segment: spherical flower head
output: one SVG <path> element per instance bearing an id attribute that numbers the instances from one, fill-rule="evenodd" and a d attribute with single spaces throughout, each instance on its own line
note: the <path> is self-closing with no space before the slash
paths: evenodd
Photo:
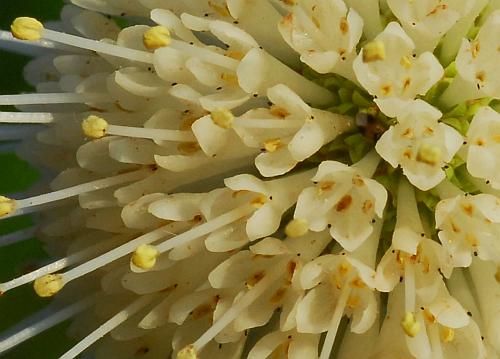
<path id="1" fill-rule="evenodd" d="M 155 265 L 158 257 L 160 253 L 155 246 L 146 244 L 142 244 L 134 252 L 131 260 L 134 265 L 141 269 L 146 270 L 152 269 Z"/>
<path id="2" fill-rule="evenodd" d="M 23 40 L 35 41 L 41 39 L 42 35 L 42 32 L 44 28 L 42 23 L 37 20 L 33 18 L 27 17 L 20 17 L 15 19 L 11 26 L 11 31 L 13 36 L 18 39 Z"/>
<path id="3" fill-rule="evenodd" d="M 85 136 L 90 138 L 97 139 L 104 137 L 108 128 L 108 124 L 106 120 L 98 116 L 92 115 L 83 120 L 81 127 Z"/>
<path id="4" fill-rule="evenodd" d="M 143 42 L 145 47 L 150 50 L 155 50 L 162 47 L 168 46 L 171 42 L 171 36 L 170 32 L 167 27 L 161 26 L 154 26 L 145 32 L 143 36 Z"/>
<path id="5" fill-rule="evenodd" d="M 15 210 L 15 201 L 9 198 L 2 196 L 0 196 L 0 218 L 8 215 L 14 212 Z"/>
<path id="6" fill-rule="evenodd" d="M 50 274 L 39 278 L 35 280 L 34 285 L 34 289 L 37 295 L 41 297 L 51 297 L 58 293 L 62 289 L 64 285 L 61 274 Z"/>
<path id="7" fill-rule="evenodd" d="M 442 113 L 422 100 L 416 100 L 407 106 L 404 113 L 397 117 L 398 123 L 387 130 L 376 144 L 376 149 L 380 156 L 394 167 L 401 166 L 405 175 L 412 184 L 418 188 L 425 191 L 437 186 L 445 177 L 443 166 L 452 159 L 463 144 L 463 138 L 455 129 L 437 121 L 441 118 Z"/>

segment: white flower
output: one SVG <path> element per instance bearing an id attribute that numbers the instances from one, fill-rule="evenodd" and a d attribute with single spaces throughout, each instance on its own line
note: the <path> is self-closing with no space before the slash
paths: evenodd
<path id="1" fill-rule="evenodd" d="M 255 163 L 261 174 L 266 177 L 281 175 L 293 169 L 299 163 L 314 155 L 321 147 L 334 139 L 340 134 L 347 131 L 353 127 L 352 119 L 308 106 L 300 97 L 284 85 L 278 85 L 268 89 L 267 96 L 274 105 L 269 109 L 253 109 L 242 115 L 234 125 L 234 129 L 247 146 L 264 150 L 266 152 L 256 156 Z"/>
<path id="2" fill-rule="evenodd" d="M 485 194 L 463 196 L 462 195 L 440 201 L 436 208 L 436 227 L 440 229 L 439 238 L 443 246 L 447 251 L 455 266 L 462 267 L 466 267 L 470 266 L 472 258 L 472 253 L 484 260 L 498 262 L 500 257 L 500 246 L 498 242 L 498 236 L 500 232 L 500 202 L 496 196 Z"/>
<path id="3" fill-rule="evenodd" d="M 479 110 L 474 117 L 467 132 L 468 149 L 467 154 L 467 169 L 472 176 L 484 179 L 490 182 L 495 189 L 500 189 L 500 176 L 497 170 L 497 162 L 500 155 L 500 115 L 495 111 L 489 107 L 484 107 Z"/>
<path id="4" fill-rule="evenodd" d="M 297 314 L 297 331 L 304 333 L 319 333 L 329 330 L 337 330 L 337 328 L 331 328 L 331 321 L 337 315 L 351 317 L 351 331 L 358 333 L 363 333 L 371 327 L 377 316 L 377 308 L 375 295 L 373 291 L 373 279 L 375 274 L 373 270 L 361 262 L 343 253 L 335 255 L 323 255 L 305 265 L 300 274 L 300 282 L 302 287 L 309 290 L 298 305 Z"/>
<path id="5" fill-rule="evenodd" d="M 352 9 L 348 10 L 343 0 L 322 1 L 312 0 L 300 0 L 295 2 L 291 13 L 284 17 L 279 25 L 279 29 L 286 42 L 301 55 L 301 61 L 320 73 L 335 72 L 352 80 L 352 71 L 349 67 L 356 52 L 356 47 L 362 34 L 363 24 L 362 18 Z"/>
<path id="6" fill-rule="evenodd" d="M 298 199 L 297 206 L 293 218 L 306 222 L 309 229 L 313 231 L 323 231 L 328 225 L 332 237 L 342 245 L 347 251 L 352 251 L 359 247 L 370 235 L 373 230 L 374 218 L 382 218 L 387 199 L 387 193 L 383 186 L 374 180 L 365 177 L 357 167 L 350 167 L 341 163 L 332 161 L 325 161 L 320 164 L 316 175 L 312 180 L 317 184 L 303 190 Z"/>
<path id="7" fill-rule="evenodd" d="M 370 44 L 365 46 L 355 60 L 353 66 L 357 79 L 366 90 L 377 98 L 377 105 L 385 99 L 394 99 L 401 100 L 398 110 L 392 109 L 391 113 L 398 113 L 407 105 L 408 100 L 412 100 L 418 95 L 424 95 L 443 75 L 443 69 L 434 55 L 430 52 L 426 52 L 416 57 L 413 52 L 415 47 L 414 43 L 397 22 L 391 22 Z M 395 116 L 386 112 L 387 116 Z M 380 107 L 384 113 L 385 107 Z M 394 101 L 392 107 L 398 103 Z"/>
<path id="8" fill-rule="evenodd" d="M 404 111 L 397 116 L 398 123 L 390 127 L 388 131 L 384 133 L 376 145 L 377 152 L 394 167 L 401 166 L 405 175 L 412 184 L 422 190 L 428 190 L 439 184 L 445 177 L 443 166 L 452 159 L 462 145 L 463 141 L 462 137 L 456 130 L 438 121 L 441 117 L 441 112 L 421 100 L 416 100 L 405 107 Z M 387 108 L 386 113 L 392 111 L 390 102 L 386 102 L 383 108 Z"/>
<path id="9" fill-rule="evenodd" d="M 15 19 L 9 34 L 0 30 L 0 47 L 36 56 L 25 69 L 25 76 L 37 93 L 0 96 L 0 106 L 15 105 L 21 112 L 0 112 L 0 151 L 19 147 L 19 153 L 41 169 L 43 180 L 26 198 L 15 199 L 0 195 L 0 218 L 38 213 L 36 226 L 0 236 L 0 248 L 36 236 L 55 259 L 39 268 L 0 284 L 0 292 L 8 302 L 14 289 L 31 282 L 39 297 L 57 296 L 47 308 L 0 335 L 0 355 L 42 331 L 71 319 L 70 335 L 80 340 L 60 358 L 72 359 L 83 354 L 97 359 L 138 357 L 190 359 L 208 358 L 383 359 L 496 359 L 499 352 L 500 213 L 495 168 L 500 131 L 497 97 L 498 1 L 258 0 L 73 0 L 62 9 L 61 21 L 45 23 L 26 17 Z M 451 126 L 463 125 L 483 102 L 491 105 L 478 111 L 470 125 L 466 143 Z M 435 55 L 446 65 L 454 61 L 459 73 L 452 81 L 454 66 L 447 66 L 446 76 Z M 480 31 L 474 41 L 464 40 L 459 55 L 454 59 L 462 38 Z M 388 309 L 381 328 L 377 325 L 378 309 Z M 13 173 L 0 166 L 0 182 Z M 444 181 L 446 164 L 453 167 Z"/>
<path id="10" fill-rule="evenodd" d="M 475 87 L 487 96 L 495 98 L 500 98 L 500 76 L 498 73 L 496 65 L 499 58 L 499 53 L 498 48 L 500 45 L 500 40 L 496 35 L 500 29 L 500 11 L 497 10 L 490 14 L 487 20 L 481 28 L 475 40 L 471 41 L 463 39 L 461 47 L 456 59 L 456 65 L 459 75 L 471 85 Z"/>
<path id="11" fill-rule="evenodd" d="M 462 17 L 467 15 L 476 1 L 474 0 L 454 0 L 443 2 L 436 0 L 424 2 L 388 0 L 387 2 L 390 8 L 395 15 L 401 22 L 405 30 L 412 38 L 417 45 L 417 49 L 419 53 L 425 51 L 433 51 L 437 45 L 441 37 Z"/>

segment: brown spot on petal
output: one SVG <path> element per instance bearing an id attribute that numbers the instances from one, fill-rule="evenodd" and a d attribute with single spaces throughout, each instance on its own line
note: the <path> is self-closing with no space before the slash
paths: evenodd
<path id="1" fill-rule="evenodd" d="M 462 207 L 463 210 L 467 215 L 472 217 L 475 209 L 473 205 L 469 203 L 465 204 L 463 204 Z"/>
<path id="2" fill-rule="evenodd" d="M 270 107 L 270 113 L 274 116 L 281 118 L 284 118 L 290 115 L 290 113 L 285 109 L 281 107 L 274 105 Z"/>
<path id="3" fill-rule="evenodd" d="M 347 21 L 346 17 L 342 17 L 340 21 L 339 28 L 342 34 L 345 35 L 348 33 L 349 29 L 349 25 Z"/>
<path id="4" fill-rule="evenodd" d="M 345 196 L 340 199 L 340 200 L 336 205 L 336 210 L 339 212 L 341 212 L 348 209 L 351 205 L 353 200 L 351 195 L 345 195 Z"/>
<path id="5" fill-rule="evenodd" d="M 438 11 L 445 10 L 449 7 L 448 6 L 447 4 L 440 4 L 431 10 L 427 15 L 428 16 L 435 15 Z"/>
<path id="6" fill-rule="evenodd" d="M 262 270 L 252 275 L 245 283 L 245 284 L 249 290 L 250 289 L 253 288 L 257 283 L 265 277 L 265 271 Z"/>
<path id="7" fill-rule="evenodd" d="M 363 204 L 363 205 L 362 209 L 363 213 L 367 214 L 373 207 L 373 201 L 370 200 L 366 200 Z"/>

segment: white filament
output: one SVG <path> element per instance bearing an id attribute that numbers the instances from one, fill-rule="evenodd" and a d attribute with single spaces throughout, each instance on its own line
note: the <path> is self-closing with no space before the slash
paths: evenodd
<path id="1" fill-rule="evenodd" d="M 320 359 L 328 359 L 330 356 L 341 319 L 344 313 L 344 310 L 350 295 L 351 291 L 351 286 L 346 282 L 341 291 L 339 298 L 336 303 L 335 309 L 330 324 L 320 355 Z"/>
<path id="2" fill-rule="evenodd" d="M 38 124 L 45 124 L 54 122 L 54 117 L 52 113 L 38 113 L 16 112 L 0 112 L 0 123 L 29 124 L 27 123 Z"/>
<path id="3" fill-rule="evenodd" d="M 47 29 L 44 29 L 42 34 L 44 38 L 56 42 L 93 51 L 134 61 L 151 64 L 153 63 L 153 55 L 148 52 L 127 48 L 120 46 L 106 43 L 73 35 L 68 34 Z"/>
<path id="4" fill-rule="evenodd" d="M 150 172 L 147 168 L 136 171 L 122 174 L 81 184 L 71 187 L 40 195 L 32 197 L 26 199 L 16 200 L 16 210 L 21 210 L 25 208 L 43 205 L 49 203 L 65 199 L 82 194 L 106 188 L 125 183 L 140 180 L 147 176 Z"/>
<path id="5" fill-rule="evenodd" d="M 405 262 L 404 265 L 404 269 L 405 281 L 404 279 L 405 287 L 405 312 L 413 312 L 415 309 L 415 277 L 414 264 Z"/>
<path id="6" fill-rule="evenodd" d="M 48 104 L 83 103 L 93 102 L 96 103 L 103 103 L 112 101 L 111 97 L 106 93 L 35 93 L 31 94 L 3 95 L 0 95 L 0 106 L 11 105 L 28 105 L 41 104 L 39 105 Z"/>
<path id="7" fill-rule="evenodd" d="M 74 316 L 88 308 L 95 303 L 96 295 L 84 296 L 84 299 L 70 305 L 55 312 L 51 310 L 47 312 L 47 309 L 42 310 L 10 330 L 0 339 L 0 354 L 22 343 L 27 340 L 56 325 Z M 26 322 L 30 323 L 27 325 L 24 323 Z"/>
<path id="8" fill-rule="evenodd" d="M 185 244 L 212 232 L 222 227 L 234 222 L 255 211 L 255 207 L 251 205 L 244 205 L 223 214 L 183 233 L 156 246 L 157 250 L 162 253 L 174 248 Z"/>
<path id="9" fill-rule="evenodd" d="M 117 243 L 122 241 L 125 236 L 123 235 L 119 235 L 107 241 L 91 246 L 85 249 L 51 263 L 40 268 L 4 283 L 0 283 L 0 292 L 4 293 L 8 291 L 33 281 L 45 275 L 57 272 L 58 271 L 91 258 L 101 252 L 115 246 Z"/>
<path id="10" fill-rule="evenodd" d="M 232 306 L 197 340 L 193 343 L 193 347 L 196 352 L 200 351 L 200 350 L 214 338 L 244 310 L 254 302 L 268 288 L 283 275 L 282 263 L 272 267 L 275 269 L 270 272 L 252 288 L 246 293 Z"/>
<path id="11" fill-rule="evenodd" d="M 107 321 L 60 357 L 60 359 L 70 359 L 74 358 L 105 335 L 142 309 L 149 304 L 156 298 L 157 294 L 155 293 L 151 295 L 145 295 L 140 297 Z"/>
<path id="12" fill-rule="evenodd" d="M 129 137 L 168 141 L 187 142 L 194 141 L 196 140 L 194 136 L 191 131 L 172 130 L 164 129 L 144 128 L 123 126 L 113 125 L 108 125 L 106 132 L 107 134 L 114 135 Z"/>
<path id="13" fill-rule="evenodd" d="M 30 239 L 31 238 L 35 235 L 36 231 L 36 227 L 32 227 L 30 228 L 29 228 L 17 231 L 4 235 L 0 236 L 0 248 L 6 246 L 26 240 Z"/>

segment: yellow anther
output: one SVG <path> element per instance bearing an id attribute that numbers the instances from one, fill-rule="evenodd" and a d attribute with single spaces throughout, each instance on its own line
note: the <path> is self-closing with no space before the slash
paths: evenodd
<path id="1" fill-rule="evenodd" d="M 276 151 L 284 145 L 280 139 L 272 139 L 264 142 L 263 145 L 264 148 L 267 152 L 272 153 Z"/>
<path id="2" fill-rule="evenodd" d="M 190 345 L 185 347 L 180 351 L 179 351 L 177 355 L 177 359 L 198 359 L 198 355 L 197 355 L 196 351 L 192 345 Z"/>
<path id="3" fill-rule="evenodd" d="M 166 27 L 162 26 L 154 26 L 145 32 L 143 36 L 143 43 L 146 48 L 150 50 L 155 50 L 162 47 L 168 46 L 171 42 L 171 36 L 170 32 Z"/>
<path id="4" fill-rule="evenodd" d="M 293 238 L 302 236 L 308 233 L 309 228 L 309 224 L 307 220 L 303 219 L 294 219 L 288 223 L 285 229 L 285 232 L 287 236 Z"/>
<path id="5" fill-rule="evenodd" d="M 0 218 L 8 215 L 14 212 L 15 210 L 16 205 L 15 204 L 15 200 L 2 196 L 0 196 Z"/>
<path id="6" fill-rule="evenodd" d="M 146 244 L 141 244 L 135 251 L 132 256 L 132 263 L 136 266 L 144 270 L 148 270 L 154 267 L 157 259 L 160 253 L 155 246 Z"/>
<path id="7" fill-rule="evenodd" d="M 420 147 L 420 148 L 418 152 L 416 160 L 423 163 L 434 166 L 440 163 L 442 159 L 442 153 L 441 149 L 437 146 L 429 145 L 425 144 Z"/>
<path id="8" fill-rule="evenodd" d="M 28 40 L 32 41 L 39 40 L 42 36 L 42 32 L 44 28 L 42 23 L 35 19 L 30 17 L 20 17 L 15 19 L 11 26 L 11 31 L 13 36 L 18 39 L 23 40 Z"/>
<path id="9" fill-rule="evenodd" d="M 231 128 L 234 121 L 234 116 L 230 110 L 221 108 L 215 110 L 211 112 L 211 118 L 213 122 L 217 125 L 222 128 L 227 129 Z"/>
<path id="10" fill-rule="evenodd" d="M 383 60 L 386 58 L 386 54 L 385 47 L 384 43 L 380 41 L 373 41 L 366 44 L 363 49 L 363 57 L 362 59 L 364 63 L 367 63 L 376 61 Z"/>
<path id="11" fill-rule="evenodd" d="M 100 117 L 92 115 L 85 119 L 82 123 L 82 129 L 86 137 L 98 139 L 106 135 L 106 130 L 107 132 L 108 125 L 107 121 Z"/>
<path id="12" fill-rule="evenodd" d="M 455 333 L 453 329 L 448 327 L 442 327 L 441 332 L 441 339 L 444 343 L 448 343 L 453 341 Z"/>
<path id="13" fill-rule="evenodd" d="M 35 280 L 34 285 L 34 289 L 37 295 L 41 297 L 50 297 L 56 294 L 63 288 L 64 284 L 62 280 L 62 276 L 59 274 L 49 274 L 39 278 Z"/>
<path id="14" fill-rule="evenodd" d="M 401 325 L 403 329 L 407 336 L 414 337 L 419 333 L 420 329 L 420 325 L 416 320 L 414 313 L 410 312 L 406 312 L 406 313 L 402 321 L 401 320 Z"/>

